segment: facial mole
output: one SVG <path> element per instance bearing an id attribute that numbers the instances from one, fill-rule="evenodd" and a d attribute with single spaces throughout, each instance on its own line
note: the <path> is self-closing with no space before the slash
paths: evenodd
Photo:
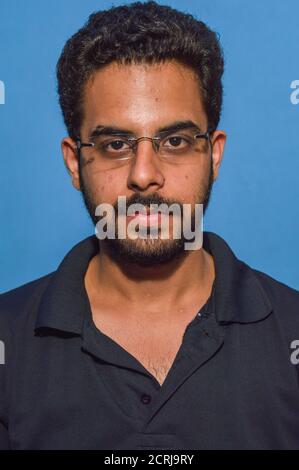
<path id="1" fill-rule="evenodd" d="M 88 159 L 82 160 L 82 164 L 81 162 L 82 169 L 83 168 L 88 165 L 92 163 L 94 161 L 94 157 L 89 157 Z"/>

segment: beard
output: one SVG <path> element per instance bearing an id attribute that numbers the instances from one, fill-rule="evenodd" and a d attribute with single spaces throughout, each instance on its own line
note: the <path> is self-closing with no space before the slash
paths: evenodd
<path id="1" fill-rule="evenodd" d="M 115 213 L 115 238 L 106 238 L 100 241 L 110 258 L 120 265 L 127 264 L 132 264 L 144 267 L 151 267 L 172 262 L 180 259 L 186 255 L 185 242 L 191 242 L 185 238 L 182 230 L 179 238 L 174 238 L 162 239 L 159 237 L 154 239 L 149 237 L 144 239 L 140 238 L 135 239 L 127 238 L 123 239 L 118 237 L 117 227 L 118 213 L 117 201 L 113 206 Z M 139 193 L 134 193 L 131 197 L 126 200 L 126 210 L 129 205 L 138 203 L 150 207 L 150 204 L 167 204 L 167 206 L 174 204 L 180 206 L 181 214 L 183 213 L 183 206 L 181 202 L 176 200 L 162 197 L 155 193 L 146 196 Z M 101 218 L 95 215 L 97 204 L 83 179 L 81 163 L 79 157 L 79 174 L 81 191 L 84 204 L 92 221 L 94 227 Z M 213 185 L 213 165 L 211 160 L 209 174 L 206 183 L 197 196 L 195 203 L 203 205 L 203 216 L 205 213 L 209 203 Z M 196 230 L 195 221 L 195 213 L 193 209 L 191 216 L 190 226 L 192 231 Z"/>

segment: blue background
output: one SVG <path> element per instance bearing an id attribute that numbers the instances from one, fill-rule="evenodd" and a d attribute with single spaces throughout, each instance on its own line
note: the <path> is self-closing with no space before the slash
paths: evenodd
<path id="1" fill-rule="evenodd" d="M 299 0 L 268 0 L 249 2 L 245 0 L 197 0 L 188 2 L 176 1 L 160 2 L 194 14 L 219 33 L 226 61 L 224 80 L 224 107 L 220 125 L 227 133 L 228 137 L 219 177 L 214 186 L 210 206 L 204 221 L 204 229 L 214 231 L 224 238 L 238 257 L 250 265 L 299 290 L 298 209 L 299 191 L 298 128 L 299 106 L 291 103 L 291 82 L 299 78 Z M 1 190 L 0 291 L 4 292 L 53 271 L 73 245 L 94 232 L 80 195 L 72 186 L 61 156 L 60 141 L 66 134 L 60 112 L 56 90 L 55 66 L 65 41 L 82 26 L 91 12 L 112 6 L 112 2 L 91 0 L 0 0 L 0 78 L 5 84 L 5 104 L 0 106 L 1 152 Z"/>

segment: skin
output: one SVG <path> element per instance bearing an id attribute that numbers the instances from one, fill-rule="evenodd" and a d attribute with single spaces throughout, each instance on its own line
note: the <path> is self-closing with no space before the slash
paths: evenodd
<path id="1" fill-rule="evenodd" d="M 183 258 L 171 261 L 163 265 L 147 266 L 129 265 L 124 261 L 115 262 L 110 256 L 103 243 L 99 240 L 101 253 L 91 260 L 85 276 L 85 284 L 96 324 L 107 319 L 115 325 L 126 324 L 127 328 L 134 327 L 152 334 L 153 330 L 163 332 L 172 325 L 176 328 L 189 322 L 209 297 L 215 276 L 213 257 L 203 249 L 187 251 Z M 82 140 L 87 141 L 91 131 L 100 123 L 132 130 L 137 136 L 154 136 L 158 128 L 179 120 L 192 120 L 205 132 L 208 124 L 199 89 L 198 80 L 190 69 L 174 61 L 169 61 L 162 64 L 147 65 L 141 64 L 121 65 L 113 63 L 97 71 L 85 86 L 84 103 L 84 116 L 81 129 Z M 196 165 L 187 164 L 176 166 L 159 161 L 155 156 L 151 142 L 144 140 L 139 143 L 136 158 L 130 163 L 113 170 L 98 171 L 93 162 L 83 161 L 82 176 L 85 185 L 96 204 L 104 202 L 114 204 L 119 194 L 129 197 L 136 192 L 147 195 L 157 192 L 164 197 L 178 200 L 183 203 L 196 203 L 199 195 L 203 196 L 209 176 L 210 160 L 205 155 L 200 156 Z M 61 143 L 64 160 L 73 185 L 78 191 L 82 190 L 79 172 L 78 159 L 74 142 L 70 137 L 65 137 Z M 225 131 L 217 130 L 212 134 L 213 152 L 213 179 L 217 179 L 226 140 Z"/>

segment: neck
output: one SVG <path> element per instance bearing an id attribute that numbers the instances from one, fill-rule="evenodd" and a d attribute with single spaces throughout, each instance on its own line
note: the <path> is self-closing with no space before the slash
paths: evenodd
<path id="1" fill-rule="evenodd" d="M 85 285 L 90 299 L 95 307 L 105 304 L 111 308 L 117 308 L 122 307 L 124 311 L 137 312 L 139 316 L 148 316 L 150 311 L 154 315 L 166 318 L 175 312 L 182 311 L 192 305 L 196 308 L 200 308 L 206 301 L 210 295 L 212 286 L 215 276 L 215 270 L 212 256 L 202 248 L 194 251 L 188 251 L 182 259 L 175 259 L 163 265 L 147 267 L 117 263 L 111 259 L 106 251 L 101 248 L 100 252 L 90 261 L 85 277 Z"/>

